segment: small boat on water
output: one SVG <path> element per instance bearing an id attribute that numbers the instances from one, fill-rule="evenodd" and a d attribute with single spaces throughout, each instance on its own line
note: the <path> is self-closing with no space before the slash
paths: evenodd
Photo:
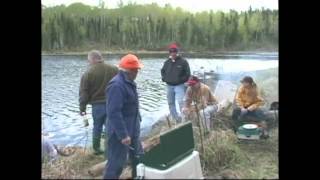
<path id="1" fill-rule="evenodd" d="M 202 83 L 206 84 L 207 85 L 212 89 L 210 90 L 215 90 L 215 88 L 219 80 L 221 79 L 222 75 L 221 73 L 218 73 L 213 70 L 207 71 L 206 72 L 202 66 L 199 70 L 193 71 L 193 73 L 192 74 L 198 77 Z"/>

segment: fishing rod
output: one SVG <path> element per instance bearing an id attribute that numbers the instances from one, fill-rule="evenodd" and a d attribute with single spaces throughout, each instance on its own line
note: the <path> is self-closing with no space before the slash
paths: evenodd
<path id="1" fill-rule="evenodd" d="M 204 110 L 204 106 L 202 103 L 202 109 L 204 121 L 206 133 L 207 134 L 209 130 L 208 131 L 207 125 L 207 121 Z M 205 71 L 203 66 L 199 68 L 202 69 L 201 72 L 201 73 L 203 76 L 203 83 L 205 84 L 206 79 L 205 78 Z M 201 89 L 199 90 L 200 92 L 200 98 L 202 98 L 202 96 Z M 210 121 L 208 122 L 210 123 Z M 210 126 L 210 124 L 208 125 Z M 200 86 L 201 88 L 201 85 Z"/>
<path id="2" fill-rule="evenodd" d="M 204 108 L 202 104 L 203 116 L 205 122 L 201 121 L 202 128 L 203 127 L 204 127 L 206 131 L 207 134 L 208 130 L 206 124 L 206 119 L 204 111 Z M 201 117 L 200 116 L 198 112 L 199 112 L 198 106 L 198 102 L 197 104 L 196 98 L 193 97 L 193 89 L 192 91 L 192 96 L 193 100 L 195 103 L 195 107 L 197 114 L 197 116 Z M 201 90 L 202 89 L 199 89 L 200 93 L 200 99 L 202 97 Z"/>
<path id="3" fill-rule="evenodd" d="M 200 117 L 198 110 L 197 104 L 193 97 L 194 92 L 195 91 L 191 90 L 191 96 L 193 101 L 195 101 L 195 106 L 197 117 L 197 124 L 199 128 L 200 137 L 201 145 L 201 149 L 203 155 L 204 152 L 204 146 L 203 142 L 202 133 L 200 122 L 200 120 L 199 115 Z"/>

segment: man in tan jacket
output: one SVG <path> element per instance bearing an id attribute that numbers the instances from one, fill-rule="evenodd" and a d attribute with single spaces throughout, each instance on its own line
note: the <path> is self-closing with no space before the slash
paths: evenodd
<path id="1" fill-rule="evenodd" d="M 216 99 L 212 94 L 209 87 L 206 85 L 200 82 L 200 80 L 195 76 L 191 76 L 187 82 L 188 87 L 186 91 L 185 99 L 185 103 L 183 108 L 182 111 L 187 117 L 190 113 L 195 112 L 198 110 L 200 115 L 204 121 L 205 127 L 206 125 L 207 130 L 211 130 L 211 117 L 217 112 L 218 108 L 217 104 L 218 104 L 217 100 Z"/>

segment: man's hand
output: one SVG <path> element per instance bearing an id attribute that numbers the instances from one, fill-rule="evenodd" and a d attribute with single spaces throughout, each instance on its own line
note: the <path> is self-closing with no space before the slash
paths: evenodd
<path id="1" fill-rule="evenodd" d="M 121 140 L 121 143 L 125 145 L 130 145 L 131 143 L 131 139 L 128 135 L 127 137 Z"/>
<path id="2" fill-rule="evenodd" d="M 247 108 L 249 112 L 250 111 L 253 111 L 255 109 L 253 108 L 255 107 L 251 106 Z"/>
<path id="3" fill-rule="evenodd" d="M 86 116 L 86 112 L 80 112 L 80 114 L 83 119 L 84 127 L 85 127 L 89 126 L 88 117 Z"/>
<path id="4" fill-rule="evenodd" d="M 244 108 L 241 108 L 241 114 L 239 115 L 243 116 L 248 113 L 248 109 Z"/>

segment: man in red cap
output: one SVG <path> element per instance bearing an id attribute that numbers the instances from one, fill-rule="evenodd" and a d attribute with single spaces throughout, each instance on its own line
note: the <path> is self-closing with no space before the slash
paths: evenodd
<path id="1" fill-rule="evenodd" d="M 179 105 L 179 106 L 180 113 L 183 105 L 183 100 L 185 93 L 186 87 L 184 84 L 188 79 L 190 75 L 190 68 L 188 62 L 178 54 L 178 46 L 174 43 L 169 46 L 169 52 L 170 54 L 169 59 L 166 60 L 161 70 L 161 73 L 162 81 L 166 82 L 167 86 L 167 99 L 171 116 L 178 122 L 181 122 L 181 115 L 178 114 L 175 103 L 177 101 Z"/>
<path id="2" fill-rule="evenodd" d="M 122 57 L 119 65 L 120 71 L 109 83 L 106 90 L 106 95 L 108 98 L 106 103 L 108 120 L 107 124 L 108 142 L 108 161 L 105 168 L 104 179 L 118 179 L 127 160 L 128 154 L 132 162 L 133 176 L 135 178 L 135 166 L 137 162 L 137 156 L 143 154 L 143 152 L 140 140 L 140 125 L 141 117 L 139 111 L 139 104 L 135 81 L 139 69 L 143 67 L 138 58 L 134 54 L 129 54 L 123 57 Z"/>
<path id="3" fill-rule="evenodd" d="M 206 85 L 200 82 L 200 80 L 195 76 L 191 76 L 187 82 L 188 86 L 186 93 L 185 100 L 185 104 L 182 110 L 183 113 L 187 116 L 191 113 L 196 111 L 197 110 L 198 110 L 200 115 L 204 121 L 205 126 L 207 130 L 211 130 L 211 119 L 212 115 L 217 112 L 218 108 L 217 104 L 218 104 L 217 100 L 216 99 L 212 94 L 209 87 Z M 194 103 L 193 106 L 192 108 L 192 103 Z"/>

